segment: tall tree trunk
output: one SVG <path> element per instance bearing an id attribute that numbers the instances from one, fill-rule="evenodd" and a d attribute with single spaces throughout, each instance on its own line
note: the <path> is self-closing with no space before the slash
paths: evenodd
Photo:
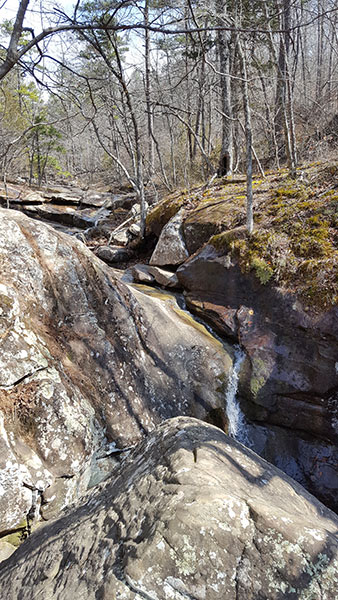
<path id="1" fill-rule="evenodd" d="M 237 38 L 237 50 L 241 65 L 242 86 L 243 104 L 245 119 L 246 154 L 246 170 L 247 192 L 247 209 L 246 211 L 247 215 L 246 224 L 249 235 L 253 232 L 253 201 L 252 178 L 252 138 L 251 115 L 249 99 L 247 76 L 246 58 L 239 38 Z"/>
<path id="2" fill-rule="evenodd" d="M 144 18 L 145 30 L 145 91 L 146 101 L 147 117 L 148 139 L 148 158 L 150 177 L 154 174 L 154 148 L 153 125 L 153 112 L 151 102 L 151 94 L 150 71 L 150 35 L 148 27 L 149 23 L 149 0 L 145 0 Z"/>
<path id="3" fill-rule="evenodd" d="M 230 66 L 231 62 L 230 47 L 230 35 L 228 31 L 217 30 L 217 40 L 219 63 L 220 76 L 219 83 L 221 99 L 222 127 L 222 143 L 219 161 L 218 174 L 219 177 L 231 175 L 233 168 L 233 126 L 232 115 L 231 92 Z M 217 18 L 217 24 L 224 27 L 227 14 L 225 0 L 216 0 L 215 3 Z"/>
<path id="4" fill-rule="evenodd" d="M 277 66 L 277 81 L 276 88 L 275 111 L 275 121 L 274 125 L 275 129 L 276 148 L 278 159 L 282 158 L 285 154 L 285 139 L 283 133 L 285 133 L 285 106 L 287 93 L 286 76 L 286 71 L 290 45 L 290 33 L 289 35 L 291 14 L 290 7 L 290 0 L 283 0 L 281 9 L 280 24 L 281 31 L 280 36 L 279 50 Z"/>

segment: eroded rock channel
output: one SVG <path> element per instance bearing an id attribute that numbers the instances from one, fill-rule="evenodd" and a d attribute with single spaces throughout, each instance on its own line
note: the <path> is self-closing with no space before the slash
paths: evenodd
<path id="1" fill-rule="evenodd" d="M 212 599 L 314 598 L 330 600 L 337 591 L 337 517 L 299 485 L 262 459 L 267 459 L 300 482 L 330 508 L 336 509 L 336 398 L 338 378 L 335 360 L 338 335 L 335 309 L 316 319 L 286 294 L 262 287 L 250 273 L 245 279 L 234 261 L 222 251 L 208 244 L 192 256 L 182 250 L 184 239 L 178 217 L 166 228 L 171 240 L 170 259 L 164 258 L 166 242 L 156 248 L 149 265 L 134 265 L 124 274 L 111 269 L 78 240 L 18 212 L 0 209 L 0 400 L 0 496 L 1 558 L 8 556 L 21 535 L 30 537 L 0 568 L 0 587 L 11 598 L 69 598 L 80 591 L 83 598 Z M 175 270 L 175 230 L 179 248 Z M 184 305 L 176 295 L 184 290 Z M 46 521 L 40 531 L 30 532 Z"/>

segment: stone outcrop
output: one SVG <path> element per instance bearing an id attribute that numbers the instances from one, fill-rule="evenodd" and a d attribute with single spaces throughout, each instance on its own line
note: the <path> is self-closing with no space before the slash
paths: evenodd
<path id="1" fill-rule="evenodd" d="M 338 560 L 337 517 L 290 478 L 227 436 L 218 429 L 194 419 L 181 417 L 165 422 L 142 443 L 110 478 L 55 521 L 48 524 L 32 535 L 2 566 L 0 573 L 0 596 L 9 600 L 31 600 L 35 598 L 71 600 L 75 597 L 90 600 L 104 599 L 147 600 L 217 600 L 300 599 L 333 600 L 338 594 Z"/>
<path id="2" fill-rule="evenodd" d="M 204 419 L 214 410 L 223 410 L 224 394 L 232 364 L 233 349 L 221 344 L 179 307 L 174 296 L 143 288 L 128 287 L 114 277 L 113 271 L 92 254 L 82 243 L 18 212 L 0 209 L 0 408 L 2 418 L 0 489 L 1 498 L 0 529 L 2 533 L 18 526 L 29 512 L 41 512 L 48 519 L 94 483 L 103 479 L 117 461 L 110 449 L 131 447 L 164 419 L 186 413 Z"/>
<path id="3" fill-rule="evenodd" d="M 178 279 L 186 292 L 187 304 L 223 334 L 239 342 L 246 352 L 247 358 L 242 368 L 240 382 L 241 404 L 247 418 L 254 424 L 251 434 L 253 446 L 268 460 L 286 470 L 331 507 L 338 509 L 336 491 L 338 487 L 337 465 L 338 461 L 337 447 L 338 435 L 337 405 L 338 377 L 337 361 L 338 351 L 338 307 L 322 314 L 305 309 L 294 296 L 268 284 L 263 286 L 254 273 L 242 273 L 232 256 L 207 244 L 177 270 Z"/>
<path id="4" fill-rule="evenodd" d="M 178 265 L 184 262 L 189 256 L 182 233 L 183 213 L 181 209 L 175 216 L 171 218 L 167 224 L 162 229 L 158 242 L 150 259 L 150 265 L 162 266 L 167 265 Z"/>
<path id="5" fill-rule="evenodd" d="M 27 215 L 33 218 L 50 222 L 67 232 L 84 228 L 93 227 L 98 220 L 107 217 L 114 206 L 114 198 L 112 194 L 105 192 L 100 193 L 89 190 L 85 191 L 75 186 L 36 189 L 35 191 L 22 184 L 8 185 L 6 189 L 0 184 L 0 204 L 23 211 Z"/>

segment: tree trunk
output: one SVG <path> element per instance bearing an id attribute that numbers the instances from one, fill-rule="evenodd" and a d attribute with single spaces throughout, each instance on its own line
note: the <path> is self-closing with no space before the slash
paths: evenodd
<path id="1" fill-rule="evenodd" d="M 147 115 L 148 141 L 148 158 L 150 177 L 152 177 L 154 170 L 154 150 L 153 127 L 153 112 L 151 104 L 151 95 L 150 72 L 150 36 L 148 27 L 149 23 L 149 0 L 145 0 L 144 16 L 145 30 L 145 91 Z"/>
<path id="2" fill-rule="evenodd" d="M 219 83 L 221 99 L 222 125 L 222 143 L 219 161 L 218 174 L 219 177 L 227 176 L 232 174 L 233 166 L 233 125 L 232 116 L 231 93 L 230 64 L 231 64 L 230 47 L 230 36 L 229 32 L 217 30 L 217 40 L 220 76 Z M 220 26 L 225 24 L 225 19 L 227 15 L 226 5 L 224 0 L 216 0 L 215 4 L 217 17 L 217 24 Z"/>
<path id="3" fill-rule="evenodd" d="M 246 209 L 247 217 L 246 224 L 248 232 L 251 235 L 253 231 L 253 202 L 252 179 L 252 139 L 251 116 L 248 89 L 246 60 L 239 37 L 237 40 L 237 50 L 241 65 L 242 85 L 243 104 L 245 119 L 246 154 L 246 170 L 247 192 L 247 211 Z"/>

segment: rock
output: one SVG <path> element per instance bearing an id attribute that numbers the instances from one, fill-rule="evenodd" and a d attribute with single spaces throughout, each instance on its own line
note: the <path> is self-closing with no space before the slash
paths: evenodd
<path id="1" fill-rule="evenodd" d="M 0 508 L 0 530 L 3 531 L 9 530 L 12 526 L 18 524 L 29 511 L 32 504 L 32 493 L 24 484 L 25 480 L 31 482 L 31 475 L 28 469 L 24 464 L 20 464 L 12 449 L 4 424 L 4 417 L 0 413 L 0 429 L 1 433 L 0 442 L 0 495 L 1 499 Z"/>
<path id="2" fill-rule="evenodd" d="M 153 266 L 148 267 L 149 272 L 155 279 L 157 283 L 165 288 L 176 288 L 180 287 L 176 273 L 157 267 Z"/>
<path id="3" fill-rule="evenodd" d="M 338 387 L 338 372 L 335 366 L 338 354 L 338 308 L 335 307 L 326 313 L 314 313 L 305 310 L 295 296 L 270 285 L 262 285 L 253 272 L 243 274 L 232 257 L 217 250 L 212 245 L 206 245 L 181 266 L 177 272 L 179 281 L 187 293 L 187 303 L 191 308 L 196 306 L 198 314 L 204 317 L 220 332 L 238 340 L 246 352 L 248 357 L 243 366 L 240 379 L 241 405 L 248 419 L 272 431 L 273 443 L 269 443 L 264 433 L 261 450 L 265 458 L 282 466 L 304 484 L 323 501 L 333 508 L 338 509 L 337 498 L 334 489 L 338 487 L 338 479 L 335 466 L 338 461 L 336 445 L 338 440 L 337 399 L 330 399 Z M 305 459 L 300 450 L 306 446 L 308 448 Z M 317 448 L 319 464 L 314 469 Z M 280 429 L 280 437 L 277 433 L 275 425 Z"/>
<path id="4" fill-rule="evenodd" d="M 127 210 L 131 209 L 136 200 L 136 194 L 120 194 L 115 196 L 112 202 L 111 209 L 115 210 L 118 208 L 123 208 Z"/>
<path id="5" fill-rule="evenodd" d="M 141 264 L 137 264 L 130 268 L 130 272 L 132 276 L 134 282 L 143 283 L 156 283 L 161 286 L 165 288 L 175 288 L 179 287 L 178 280 L 176 274 L 169 271 L 152 266 L 148 265 Z"/>
<path id="6" fill-rule="evenodd" d="M 2 566 L 0 574 L 0 595 L 9 600 L 32 600 L 37 597 L 70 600 L 76 597 L 92 600 L 99 598 L 133 600 L 144 598 L 158 600 L 184 600 L 191 597 L 197 600 L 246 600 L 291 598 L 325 600 L 336 598 L 338 591 L 338 561 L 337 516 L 318 502 L 298 484 L 216 428 L 196 420 L 181 417 L 164 423 L 127 458 L 113 476 L 55 522 L 51 522 L 35 533 Z"/>
<path id="7" fill-rule="evenodd" d="M 132 235 L 136 237 L 140 235 L 141 229 L 140 225 L 136 223 L 133 223 L 128 229 L 128 230 Z"/>
<path id="8" fill-rule="evenodd" d="M 141 213 L 141 205 L 138 203 L 137 203 L 133 205 L 129 213 L 129 216 L 133 216 L 135 218 L 139 217 Z M 147 202 L 144 203 L 146 213 L 149 207 Z"/>
<path id="9" fill-rule="evenodd" d="M 154 235 L 158 238 L 164 226 L 168 223 L 171 218 L 175 216 L 184 204 L 184 196 L 179 192 L 177 192 L 159 202 L 148 212 L 146 220 L 146 228 L 148 234 Z"/>
<path id="10" fill-rule="evenodd" d="M 189 254 L 186 247 L 182 232 L 183 213 L 181 209 L 163 228 L 157 244 L 149 262 L 152 265 L 158 266 L 169 265 L 178 265 L 184 262 L 188 258 Z"/>
<path id="11" fill-rule="evenodd" d="M 111 241 L 112 241 L 116 244 L 120 245 L 125 246 L 129 243 L 130 240 L 130 236 L 128 232 L 128 228 L 124 228 L 115 233 L 112 237 Z"/>
<path id="12" fill-rule="evenodd" d="M 128 287 L 114 277 L 114 271 L 92 254 L 82 243 L 16 211 L 0 209 L 0 410 L 3 426 L 1 439 L 1 487 L 0 533 L 16 527 L 36 504 L 35 495 L 40 494 L 44 516 L 51 515 L 84 493 L 90 483 L 107 477 L 107 461 L 101 459 L 105 444 L 114 442 L 117 448 L 129 447 L 137 442 L 164 419 L 182 414 L 205 418 L 216 409 L 224 412 L 224 395 L 232 365 L 233 350 L 212 337 L 207 330 L 179 308 L 174 296 L 151 289 Z"/>
<path id="13" fill-rule="evenodd" d="M 147 265 L 137 264 L 130 268 L 132 278 L 133 276 L 133 281 L 137 283 L 152 283 L 155 281 L 155 277 L 149 271 L 149 269 Z"/>
<path id="14" fill-rule="evenodd" d="M 36 218 L 39 218 L 53 222 L 78 228 L 87 228 L 95 224 L 97 216 L 97 210 L 85 209 L 80 210 L 76 207 L 70 206 L 61 206 L 48 204 L 27 207 L 22 207 L 23 212 L 29 216 Z"/>
<path id="15" fill-rule="evenodd" d="M 112 246 L 101 246 L 96 250 L 96 254 L 100 259 L 109 264 L 112 264 L 127 261 L 130 257 L 130 252 L 125 248 L 116 246 L 110 247 Z"/>
<path id="16" fill-rule="evenodd" d="M 6 541 L 0 540 L 0 563 L 10 557 L 16 549 L 16 547 Z"/>

